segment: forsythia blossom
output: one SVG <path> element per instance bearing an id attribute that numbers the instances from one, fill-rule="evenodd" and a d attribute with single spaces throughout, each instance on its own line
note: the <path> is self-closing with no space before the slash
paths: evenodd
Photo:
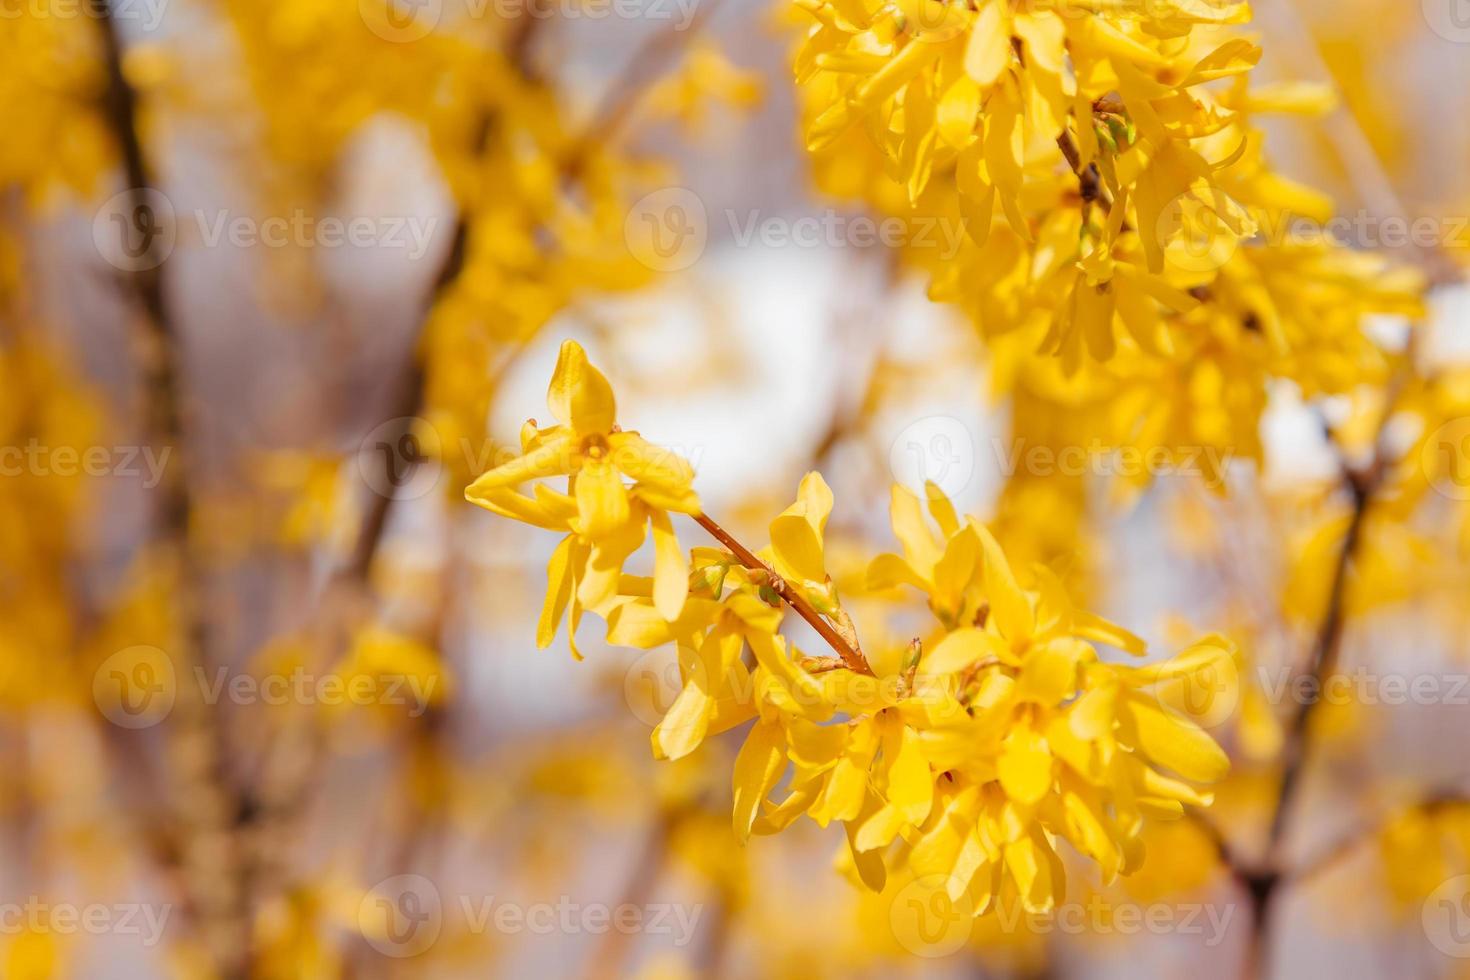
<path id="1" fill-rule="evenodd" d="M 1261 113 L 1318 113 L 1330 106 L 1330 92 L 1308 85 L 1247 86 L 1262 49 L 1232 27 L 1249 20 L 1249 6 L 1236 0 L 1165 0 L 1144 4 L 1073 2 L 1015 5 L 999 0 L 965 4 L 922 0 L 797 0 L 809 24 L 795 59 L 795 75 L 806 102 L 806 133 L 820 185 L 837 196 L 863 198 L 882 211 L 965 230 L 958 253 L 940 255 L 917 235 L 904 256 L 929 273 L 931 298 L 959 305 L 989 345 L 997 388 L 1031 394 L 1058 424 L 1082 430 L 1067 441 L 1175 452 L 1182 446 L 1209 446 L 1259 460 L 1258 426 L 1269 382 L 1286 378 L 1312 397 L 1385 380 L 1389 359 L 1363 328 L 1368 314 L 1417 314 L 1422 278 L 1318 237 L 1297 237 L 1296 225 L 1331 218 L 1331 201 L 1271 170 L 1253 117 Z"/>
<path id="2" fill-rule="evenodd" d="M 499 514 L 567 534 L 551 563 L 547 601 L 537 639 L 548 642 L 568 600 L 606 617 L 608 642 L 642 649 L 676 644 L 684 687 L 651 737 L 656 756 L 673 759 L 691 754 L 708 735 L 751 723 L 734 765 L 734 828 L 739 839 L 777 832 L 805 813 L 820 824 L 841 823 L 847 835 L 846 863 L 866 886 L 881 891 L 890 867 L 943 878 L 952 898 L 968 897 L 978 915 L 998 899 L 1017 898 L 1030 910 L 1049 910 L 1064 892 L 1059 840 L 1094 860 L 1107 880 L 1140 867 L 1146 821 L 1174 818 L 1211 800 L 1198 786 L 1218 781 L 1229 769 L 1226 754 L 1199 725 L 1167 705 L 1162 690 L 1197 677 L 1235 654 L 1230 642 L 1208 636 L 1171 659 L 1139 667 L 1103 660 L 1098 643 L 1142 656 L 1143 641 L 1099 617 L 1074 609 L 1058 579 L 1041 565 L 1023 579 L 984 524 L 960 516 L 934 485 L 927 488 L 928 518 L 920 499 L 901 487 L 893 490 L 892 523 L 903 553 L 879 555 L 869 567 L 867 586 L 874 592 L 916 591 L 933 613 L 934 625 L 905 649 L 885 650 L 868 660 L 827 568 L 823 534 L 834 497 L 818 473 L 803 479 L 796 502 L 770 523 L 771 546 L 752 556 L 730 539 L 731 549 L 694 548 L 687 562 L 677 552 L 668 511 L 700 515 L 688 465 L 615 428 L 609 384 L 573 342 L 563 345 L 548 399 L 560 425 L 543 430 L 528 422 L 521 454 L 474 482 L 467 498 Z M 809 657 L 781 634 L 783 600 L 833 631 L 838 657 Z M 655 530 L 655 573 L 652 581 L 621 572 L 649 522 Z M 539 484 L 531 497 L 511 488 L 522 480 L 568 476 L 566 494 Z"/>

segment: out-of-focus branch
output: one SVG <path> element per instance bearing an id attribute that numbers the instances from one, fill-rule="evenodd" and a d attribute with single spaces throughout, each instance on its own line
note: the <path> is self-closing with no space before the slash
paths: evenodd
<path id="1" fill-rule="evenodd" d="M 191 833 L 178 846 L 191 903 L 223 977 L 243 977 L 249 975 L 249 918 L 237 823 L 248 808 L 232 785 L 224 766 L 229 753 L 221 719 L 185 685 L 177 707 L 176 759 L 186 787 L 179 805 Z M 157 489 L 159 526 L 174 559 L 179 588 L 174 598 L 184 623 L 186 650 L 176 652 L 187 665 L 208 662 L 208 626 L 198 592 L 203 578 L 189 538 L 194 508 L 187 457 L 182 384 L 184 361 L 181 333 L 167 301 L 156 237 L 144 234 L 141 268 L 127 274 L 144 316 L 143 371 L 149 441 L 174 451 L 175 461 L 167 468 Z M 138 98 L 123 71 L 123 44 L 110 0 L 87 0 L 99 31 L 105 84 L 100 108 L 123 161 L 129 219 L 136 222 L 150 218 L 152 181 L 140 135 Z"/>
<path id="2" fill-rule="evenodd" d="M 645 835 L 643 844 L 635 858 L 631 875 L 625 884 L 622 895 L 616 907 L 645 906 L 666 865 L 671 839 L 688 813 L 685 806 L 662 807 Z M 594 949 L 585 974 L 591 980 L 610 980 L 627 974 L 623 968 L 632 934 L 624 930 L 613 929 L 608 931 Z"/>
<path id="3" fill-rule="evenodd" d="M 1369 512 L 1390 468 L 1388 428 L 1402 393 L 1414 375 L 1417 349 L 1417 332 L 1412 327 L 1401 370 L 1390 384 L 1376 428 L 1371 459 L 1361 467 L 1342 459 L 1342 486 L 1349 495 L 1352 507 L 1335 562 L 1327 601 L 1305 671 L 1313 679 L 1312 694 L 1302 700 L 1287 726 L 1277 787 L 1276 804 L 1269 827 L 1264 862 L 1260 868 L 1242 875 L 1252 901 L 1253 929 L 1247 968 L 1251 977 L 1261 977 L 1269 951 L 1272 925 L 1271 908 L 1282 883 L 1295 877 L 1282 855 L 1286 826 L 1299 794 L 1310 745 L 1312 720 L 1332 677 L 1336 674 L 1344 628 L 1346 599 L 1350 573 L 1358 554 Z"/>

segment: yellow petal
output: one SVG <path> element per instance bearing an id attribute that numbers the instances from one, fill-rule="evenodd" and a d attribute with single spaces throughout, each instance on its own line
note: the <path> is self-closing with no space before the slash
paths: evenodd
<path id="1" fill-rule="evenodd" d="M 610 385 L 604 375 L 590 364 L 582 347 L 574 341 L 568 340 L 562 344 L 547 395 L 548 406 L 558 420 L 571 426 L 578 435 L 605 434 L 611 431 L 615 423 L 615 399 Z"/>
<path id="2" fill-rule="evenodd" d="M 582 563 L 586 560 L 585 548 L 578 548 L 574 536 L 568 535 L 560 543 L 552 554 L 548 567 L 548 586 L 537 628 L 537 647 L 543 649 L 548 647 L 553 639 L 573 590 L 576 578 L 573 560 L 574 551 L 579 551 Z"/>
<path id="3" fill-rule="evenodd" d="M 928 584 L 905 559 L 890 553 L 880 555 L 870 563 L 866 576 L 866 588 L 872 591 L 879 591 L 894 588 L 905 583 L 921 590 L 927 590 Z"/>
<path id="4" fill-rule="evenodd" d="M 1123 715 L 1131 725 L 1131 735 L 1139 748 L 1153 761 L 1192 781 L 1206 783 L 1218 782 L 1229 771 L 1229 759 L 1217 743 L 1193 721 L 1169 711 L 1147 697 L 1131 696 L 1124 699 Z"/>
<path id="5" fill-rule="evenodd" d="M 1004 749 L 997 763 L 997 774 L 1008 796 L 1021 803 L 1030 805 L 1037 803 L 1045 797 L 1052 784 L 1052 757 L 1037 734 L 1019 729 L 1007 739 Z"/>
<path id="6" fill-rule="evenodd" d="M 581 531 L 585 536 L 595 539 L 610 535 L 629 521 L 630 509 L 628 494 L 617 469 L 602 460 L 587 460 L 577 474 L 575 488 Z"/>
<path id="7" fill-rule="evenodd" d="M 803 517 L 792 515 L 784 515 L 776 518 L 771 524 L 769 530 L 779 573 L 789 579 L 822 583 L 826 581 L 822 542 L 815 528 Z"/>
<path id="8" fill-rule="evenodd" d="M 1034 630 L 1034 614 L 1028 597 L 1020 588 L 999 544 L 987 529 L 977 526 L 985 556 L 985 580 L 993 615 L 1001 632 L 1013 645 L 1030 637 Z"/>
<path id="9" fill-rule="evenodd" d="M 511 486 L 533 479 L 570 474 L 574 467 L 572 444 L 570 435 L 562 434 L 538 447 L 529 453 L 510 460 L 478 477 L 466 490 L 466 499 L 484 506 L 484 501 L 491 499 L 490 491 L 496 488 Z"/>
<path id="10" fill-rule="evenodd" d="M 676 760 L 687 755 L 698 747 L 706 735 L 709 719 L 714 707 L 714 701 L 706 685 L 710 679 L 704 670 L 695 670 L 673 704 L 652 734 L 655 758 Z"/>
<path id="11" fill-rule="evenodd" d="M 742 844 L 748 841 L 761 802 L 778 781 L 786 767 L 787 759 L 784 753 L 785 735 L 779 723 L 759 721 L 753 727 L 735 760 L 733 780 L 734 803 L 733 822 L 736 837 Z"/>
<path id="12" fill-rule="evenodd" d="M 1012 50 L 1009 22 L 1003 0 L 989 0 L 982 4 L 973 26 L 965 52 L 964 68 L 969 77 L 982 86 L 992 85 L 1009 64 Z"/>
<path id="13" fill-rule="evenodd" d="M 922 752 L 919 734 L 905 725 L 900 725 L 897 750 L 888 767 L 887 797 L 889 802 L 899 810 L 909 824 L 921 825 L 927 817 L 933 803 L 934 789 L 933 776 Z"/>
<path id="14" fill-rule="evenodd" d="M 925 522 L 923 512 L 918 498 L 904 487 L 895 484 L 891 491 L 890 518 L 895 535 L 901 543 L 909 563 L 920 576 L 927 579 L 932 572 L 933 566 L 940 556 L 938 546 Z"/>
<path id="15" fill-rule="evenodd" d="M 1059 705 L 1075 693 L 1077 667 L 1076 648 L 1070 644 L 1057 642 L 1033 646 L 1024 657 L 1016 691 L 1018 700 L 1035 702 L 1050 707 Z"/>
<path id="16" fill-rule="evenodd" d="M 635 432 L 618 432 L 606 437 L 609 448 L 608 461 L 618 470 L 642 485 L 639 489 L 655 491 L 663 497 L 681 499 L 692 495 L 693 468 L 689 463 L 673 451 L 649 443 Z M 680 506 L 682 512 L 692 512 Z"/>
<path id="17" fill-rule="evenodd" d="M 921 662 L 921 670 L 926 674 L 933 675 L 957 673 L 989 657 L 1006 662 L 1015 662 L 1009 647 L 1001 638 L 976 627 L 965 627 L 950 633 L 932 650 L 925 654 Z"/>
<path id="18" fill-rule="evenodd" d="M 864 886 L 875 893 L 883 891 L 886 883 L 886 867 L 883 862 L 881 852 L 874 850 L 865 852 L 859 851 L 855 843 L 853 823 L 846 823 L 845 827 L 851 858 L 860 880 Z"/>
<path id="19" fill-rule="evenodd" d="M 687 557 L 681 548 L 676 537 L 668 514 L 660 510 L 653 510 L 650 516 L 655 552 L 655 568 L 653 598 L 655 607 L 661 616 L 670 621 L 678 619 L 688 593 L 689 567 Z"/>

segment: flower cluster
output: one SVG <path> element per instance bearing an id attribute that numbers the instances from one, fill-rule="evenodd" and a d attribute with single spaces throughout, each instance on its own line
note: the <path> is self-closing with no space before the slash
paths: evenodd
<path id="1" fill-rule="evenodd" d="M 818 473 L 803 478 L 796 501 L 770 523 L 770 546 L 753 555 L 700 510 L 687 464 L 616 428 L 611 388 L 573 341 L 563 345 L 547 400 L 559 425 L 524 427 L 522 454 L 484 475 L 467 490 L 468 499 L 500 515 L 566 534 L 553 557 L 537 642 L 548 644 L 568 603 L 574 624 L 584 607 L 606 618 L 608 643 L 644 649 L 676 644 L 684 687 L 651 737 L 656 756 L 673 760 L 689 755 L 710 735 L 751 724 L 734 765 L 733 826 L 739 839 L 780 831 L 805 813 L 822 826 L 840 822 L 847 836 L 846 862 L 866 886 L 882 891 L 890 865 L 921 876 L 942 875 L 952 898 L 967 896 L 978 914 L 1006 895 L 1034 910 L 1048 910 L 1062 893 L 1061 839 L 1096 862 L 1107 880 L 1139 867 L 1146 820 L 1175 818 L 1211 800 L 1198 786 L 1224 777 L 1229 759 L 1207 733 L 1160 694 L 1234 655 L 1230 642 L 1212 635 L 1165 661 L 1138 667 L 1103 659 L 1099 644 L 1143 656 L 1144 642 L 1116 625 L 1073 607 L 1060 581 L 1044 565 L 1019 576 L 986 526 L 957 512 L 932 484 L 925 503 L 904 488 L 892 491 L 892 525 L 901 553 L 879 555 L 866 571 L 867 591 L 922 596 L 934 624 L 907 646 L 865 653 L 826 564 L 825 527 L 835 501 Z M 782 631 L 784 607 L 794 608 L 831 645 L 836 656 L 808 656 Z M 691 515 L 726 547 L 695 547 L 686 561 L 672 532 L 670 512 Z M 654 529 L 653 579 L 624 573 L 624 564 L 643 541 L 645 524 Z M 566 492 L 538 483 L 530 495 L 512 488 L 525 480 L 567 476 Z"/>
<path id="2" fill-rule="evenodd" d="M 881 210 L 964 226 L 967 242 L 953 258 L 913 247 L 908 259 L 929 272 L 931 297 L 960 306 L 995 353 L 994 374 L 1002 390 L 1033 392 L 1057 413 L 1081 418 L 1084 438 L 1145 449 L 1208 445 L 1259 459 L 1257 430 L 1269 382 L 1289 378 L 1310 397 L 1384 381 L 1390 360 L 1363 329 L 1369 313 L 1417 314 L 1421 277 L 1322 240 L 1293 237 L 1296 221 L 1323 222 L 1333 213 L 1330 200 L 1270 169 L 1253 118 L 1262 113 L 1318 113 L 1330 106 L 1330 94 L 1316 86 L 1286 83 L 1251 90 L 1247 79 L 1262 49 L 1230 28 L 1249 19 L 1248 5 L 1232 0 L 1162 0 L 1145 4 L 1013 4 L 1000 0 L 966 4 L 921 0 L 798 3 L 812 21 L 794 62 L 819 183 L 832 194 L 865 199 Z"/>

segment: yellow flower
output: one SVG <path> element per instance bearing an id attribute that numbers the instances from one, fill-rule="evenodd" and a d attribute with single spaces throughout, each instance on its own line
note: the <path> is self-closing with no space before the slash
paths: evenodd
<path id="1" fill-rule="evenodd" d="M 466 499 L 495 513 L 567 534 L 550 559 L 546 598 L 537 632 L 538 646 L 548 647 L 564 614 L 570 606 L 572 652 L 580 659 L 574 635 L 583 607 L 604 615 L 617 598 L 623 564 L 644 540 L 645 524 L 653 529 L 656 563 L 653 597 L 657 611 L 670 621 L 678 618 L 688 591 L 688 565 L 678 545 L 668 512 L 698 513 L 700 503 L 692 488 L 693 469 L 678 455 L 647 443 L 635 432 L 619 430 L 615 421 L 615 398 L 606 377 L 589 363 L 581 346 L 571 340 L 563 343 L 547 396 L 549 409 L 560 424 L 540 430 L 532 419 L 522 430 L 522 453 L 479 477 L 466 491 Z M 537 483 L 532 498 L 511 487 L 531 479 L 569 476 L 566 494 Z"/>
<path id="2" fill-rule="evenodd" d="M 688 758 L 709 735 L 753 722 L 734 763 L 732 822 L 736 839 L 779 832 L 805 813 L 820 825 L 842 824 L 847 844 L 842 864 L 868 889 L 883 891 L 891 864 L 908 876 L 940 875 L 952 900 L 967 897 L 977 915 L 1008 896 L 1032 912 L 1052 909 L 1065 887 L 1058 838 L 1098 863 L 1105 881 L 1138 868 L 1147 821 L 1180 817 L 1186 806 L 1207 806 L 1212 798 L 1195 787 L 1222 779 L 1229 759 L 1206 732 L 1161 696 L 1235 655 L 1228 641 L 1210 636 L 1163 663 L 1136 668 L 1103 660 L 1094 643 L 1142 656 L 1143 641 L 1105 620 L 1073 608 L 1060 580 L 1042 565 L 1022 579 L 985 525 L 959 514 L 935 485 L 925 487 L 933 533 L 917 496 L 894 487 L 892 522 L 905 554 L 880 556 L 868 569 L 872 587 L 912 586 L 924 593 L 939 625 L 927 646 L 916 639 L 905 654 L 868 661 L 828 574 L 824 534 L 834 497 L 818 473 L 802 479 L 796 502 L 770 523 L 770 547 L 751 553 L 701 514 L 700 522 L 731 550 L 696 549 L 689 563 L 679 562 L 678 603 L 662 598 L 677 542 L 656 543 L 654 580 L 621 574 L 621 564 L 642 539 L 641 517 L 602 525 L 588 520 L 585 497 L 538 487 L 535 498 L 509 491 L 505 484 L 534 476 L 564 475 L 586 480 L 589 451 L 615 440 L 612 391 L 574 345 L 566 345 L 549 396 L 561 425 L 542 432 L 529 425 L 522 455 L 478 481 L 469 497 L 498 513 L 567 533 L 552 562 L 550 589 L 537 638 L 545 644 L 569 601 L 575 626 L 579 601 L 594 594 L 608 623 L 607 642 L 647 649 L 671 643 L 677 648 L 681 690 L 650 736 L 658 759 Z M 832 646 L 837 657 L 810 658 L 780 633 L 783 601 L 798 609 Z M 639 497 L 641 465 L 624 505 L 630 515 L 663 513 Z M 662 484 L 655 490 L 666 500 L 680 485 Z M 612 506 L 598 499 L 590 509 L 600 515 Z"/>

